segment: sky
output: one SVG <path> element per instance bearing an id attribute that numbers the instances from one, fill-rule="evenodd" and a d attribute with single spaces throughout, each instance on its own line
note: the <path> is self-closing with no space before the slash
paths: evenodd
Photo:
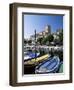
<path id="1" fill-rule="evenodd" d="M 63 15 L 42 15 L 28 14 L 24 14 L 24 38 L 30 38 L 30 35 L 34 35 L 34 33 L 35 29 L 37 33 L 42 32 L 40 31 L 44 31 L 46 25 L 50 25 L 51 27 L 51 32 L 56 32 L 57 29 L 63 29 Z"/>

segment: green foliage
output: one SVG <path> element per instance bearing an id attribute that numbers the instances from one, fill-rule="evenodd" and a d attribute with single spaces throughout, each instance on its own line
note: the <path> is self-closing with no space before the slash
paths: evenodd
<path id="1" fill-rule="evenodd" d="M 42 44 L 46 44 L 47 40 L 47 38 L 45 36 L 42 41 Z"/>
<path id="2" fill-rule="evenodd" d="M 47 38 L 47 41 L 52 42 L 54 38 L 53 35 L 49 35 L 45 38 Z"/>
<path id="3" fill-rule="evenodd" d="M 28 44 L 31 44 L 32 42 L 32 40 L 28 40 Z"/>
<path id="4" fill-rule="evenodd" d="M 52 42 L 54 38 L 53 35 L 47 35 L 46 37 L 42 38 L 38 38 L 37 41 L 38 42 L 41 44 L 46 44 L 48 41 L 49 43 Z"/>
<path id="5" fill-rule="evenodd" d="M 27 40 L 24 39 L 24 44 L 27 44 Z"/>
<path id="6" fill-rule="evenodd" d="M 38 37 L 37 42 L 39 42 L 41 45 L 42 43 L 43 38 L 39 38 Z"/>
<path id="7" fill-rule="evenodd" d="M 59 34 L 59 41 L 62 45 L 63 43 L 63 29 Z"/>

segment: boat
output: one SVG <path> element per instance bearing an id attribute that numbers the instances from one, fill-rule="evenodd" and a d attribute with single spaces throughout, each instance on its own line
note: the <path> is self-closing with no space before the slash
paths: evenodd
<path id="1" fill-rule="evenodd" d="M 36 74 L 40 74 L 51 73 L 56 73 L 56 72 L 58 69 L 60 64 L 60 60 L 58 56 L 52 56 L 54 57 L 50 57 L 46 60 L 41 63 L 37 66 L 36 65 L 35 72 Z"/>
<path id="2" fill-rule="evenodd" d="M 24 60 L 27 61 L 25 60 L 30 60 L 34 58 L 36 58 L 41 54 L 39 53 L 28 52 L 26 53 L 25 51 L 24 56 Z"/>

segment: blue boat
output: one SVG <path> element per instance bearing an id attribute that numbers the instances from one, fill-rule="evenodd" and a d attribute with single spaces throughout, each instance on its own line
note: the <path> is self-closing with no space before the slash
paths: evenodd
<path id="1" fill-rule="evenodd" d="M 37 66 L 36 65 L 35 72 L 36 74 L 40 74 L 51 73 L 55 73 L 58 69 L 60 64 L 60 60 L 58 56 L 52 56 L 54 57 L 50 57 L 46 60 L 41 63 Z"/>
<path id="2" fill-rule="evenodd" d="M 36 58 L 41 54 L 39 53 L 27 52 L 26 54 L 25 52 L 24 59 L 25 61 L 28 60 L 35 58 Z"/>

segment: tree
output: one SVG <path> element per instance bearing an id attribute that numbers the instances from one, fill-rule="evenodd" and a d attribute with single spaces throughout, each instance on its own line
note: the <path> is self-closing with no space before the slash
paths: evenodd
<path id="1" fill-rule="evenodd" d="M 32 40 L 28 40 L 28 44 L 31 44 L 32 42 Z"/>
<path id="2" fill-rule="evenodd" d="M 42 41 L 42 44 L 46 44 L 49 45 L 49 43 L 53 41 L 54 38 L 53 35 L 49 35 L 45 37 L 44 37 Z"/>
<path id="3" fill-rule="evenodd" d="M 47 38 L 45 36 L 42 40 L 42 44 L 46 44 L 47 40 Z"/>
<path id="4" fill-rule="evenodd" d="M 41 45 L 42 43 L 43 38 L 39 38 L 38 37 L 37 42 L 39 42 Z"/>
<path id="5" fill-rule="evenodd" d="M 59 42 L 63 44 L 63 29 L 59 34 Z"/>
<path id="6" fill-rule="evenodd" d="M 53 41 L 54 38 L 53 35 L 48 35 L 47 37 L 47 41 L 49 41 L 49 43 Z"/>
<path id="7" fill-rule="evenodd" d="M 24 40 L 24 44 L 27 44 L 27 40 L 25 38 Z"/>

